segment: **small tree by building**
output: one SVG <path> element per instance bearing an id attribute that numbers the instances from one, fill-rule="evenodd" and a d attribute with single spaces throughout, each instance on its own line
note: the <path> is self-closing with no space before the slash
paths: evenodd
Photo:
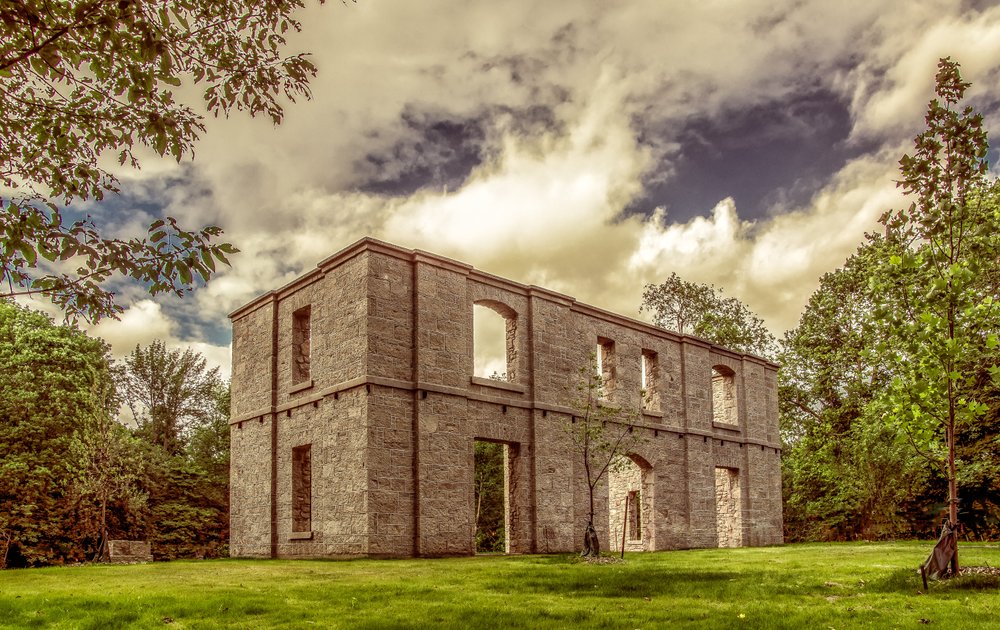
<path id="1" fill-rule="evenodd" d="M 640 431 L 636 429 L 635 424 L 640 411 L 615 404 L 605 396 L 603 376 L 599 373 L 596 356 L 591 354 L 589 365 L 580 369 L 573 407 L 576 412 L 565 429 L 573 444 L 574 453 L 582 459 L 588 487 L 588 520 L 584 534 L 582 556 L 596 556 L 600 554 L 600 541 L 594 527 L 595 507 L 595 490 L 610 470 L 618 469 L 627 461 L 624 457 L 636 446 L 643 441 Z"/>

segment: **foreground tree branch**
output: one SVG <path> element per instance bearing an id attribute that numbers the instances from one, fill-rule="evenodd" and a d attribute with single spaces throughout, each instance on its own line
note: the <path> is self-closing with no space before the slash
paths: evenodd
<path id="1" fill-rule="evenodd" d="M 282 101 L 310 97 L 308 81 L 317 71 L 305 55 L 283 55 L 287 34 L 301 29 L 292 14 L 303 6 L 303 0 L 144 0 L 79 0 L 75 1 L 15 0 L 0 4 L 0 121 L 5 133 L 0 152 L 0 297 L 46 294 L 71 318 L 95 322 L 123 311 L 115 302 L 113 280 L 124 278 L 142 283 L 151 293 L 188 293 L 197 279 L 207 280 L 236 248 L 216 241 L 222 232 L 214 225 L 191 231 L 167 216 L 150 225 L 146 235 L 124 240 L 106 237 L 93 219 L 67 220 L 73 203 L 101 199 L 120 190 L 117 178 L 98 164 L 102 155 L 111 152 L 123 166 L 140 167 L 132 151 L 142 145 L 179 161 L 193 155 L 193 144 L 204 130 L 201 114 L 174 99 L 173 89 L 184 84 L 204 86 L 203 106 L 210 115 L 227 115 L 234 110 L 266 115 L 277 125 L 283 118 Z"/>

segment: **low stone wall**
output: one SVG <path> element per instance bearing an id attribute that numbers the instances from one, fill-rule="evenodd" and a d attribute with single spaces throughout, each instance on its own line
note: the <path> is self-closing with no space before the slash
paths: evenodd
<path id="1" fill-rule="evenodd" d="M 150 543 L 146 541 L 118 540 L 112 540 L 108 541 L 107 561 L 111 563 L 125 564 L 130 563 L 151 562 L 153 560 Z"/>

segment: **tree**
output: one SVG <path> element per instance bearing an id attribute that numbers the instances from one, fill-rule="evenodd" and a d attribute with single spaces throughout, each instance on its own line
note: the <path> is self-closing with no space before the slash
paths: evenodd
<path id="1" fill-rule="evenodd" d="M 73 326 L 57 326 L 45 315 L 0 300 L 0 413 L 0 567 L 50 564 L 85 559 L 76 524 L 90 513 L 77 497 L 72 452 L 75 433 L 81 429 L 81 419 L 108 412 L 101 394 L 111 387 L 108 346 L 99 340 L 90 338 Z"/>
<path id="2" fill-rule="evenodd" d="M 225 555 L 228 541 L 228 473 L 221 479 L 188 454 L 169 455 L 157 446 L 149 445 L 148 457 L 149 463 L 143 489 L 148 495 L 146 531 L 151 543 L 155 559 L 195 558 L 218 557 Z"/>
<path id="3" fill-rule="evenodd" d="M 767 358 L 774 358 L 776 343 L 761 318 L 735 297 L 723 297 L 722 292 L 713 286 L 685 281 L 672 272 L 670 277 L 659 285 L 647 284 L 644 289 L 641 310 L 652 311 L 655 325 L 684 334 L 692 334 L 737 351 L 752 353 Z"/>
<path id="4" fill-rule="evenodd" d="M 640 432 L 635 430 L 635 423 L 641 412 L 621 406 L 616 406 L 604 396 L 603 379 L 599 373 L 596 357 L 592 355 L 589 366 L 580 368 L 577 395 L 572 406 L 576 411 L 566 429 L 575 453 L 581 458 L 588 486 L 589 500 L 588 522 L 584 534 L 583 556 L 598 556 L 600 552 L 600 542 L 594 527 L 595 505 L 595 490 L 608 471 L 626 463 L 624 457 L 636 446 L 643 441 Z"/>
<path id="5" fill-rule="evenodd" d="M 208 369 L 205 357 L 192 350 L 169 350 L 163 342 L 155 341 L 146 347 L 138 347 L 121 361 L 115 372 L 118 389 L 138 425 L 134 434 L 147 446 L 144 456 L 148 463 L 141 490 L 148 496 L 146 508 L 147 530 L 157 560 L 184 557 L 216 557 L 223 554 L 228 535 L 229 435 L 229 386 L 221 380 L 218 368 Z"/>
<path id="6" fill-rule="evenodd" d="M 283 117 L 281 99 L 309 98 L 308 81 L 316 69 L 304 55 L 282 56 L 286 34 L 301 27 L 290 15 L 304 4 L 301 0 L 75 0 L 63 2 L 16 0 L 0 4 L 0 122 L 5 134 L 0 149 L 0 208 L 0 297 L 44 293 L 71 317 L 94 321 L 123 312 L 107 282 L 117 274 L 142 282 L 153 295 L 165 291 L 181 294 L 191 289 L 195 275 L 207 280 L 220 262 L 228 264 L 226 255 L 238 251 L 232 245 L 213 241 L 222 231 L 213 225 L 197 231 L 184 230 L 170 216 L 151 223 L 144 238 L 109 239 L 89 216 L 74 220 L 69 206 L 73 201 L 102 200 L 108 192 L 118 192 L 118 180 L 101 162 L 112 152 L 122 166 L 140 167 L 134 149 L 142 145 L 178 160 L 193 153 L 193 145 L 204 128 L 201 115 L 175 98 L 174 87 L 201 86 L 206 110 L 216 116 L 237 110 L 266 115 L 277 125 Z"/>
<path id="7" fill-rule="evenodd" d="M 194 428 L 212 420 L 217 410 L 223 385 L 217 368 L 207 369 L 205 357 L 192 350 L 168 350 L 162 341 L 155 341 L 145 348 L 137 347 L 123 359 L 115 374 L 118 389 L 138 425 L 140 433 L 145 435 L 148 441 L 161 447 L 171 456 L 181 452 Z"/>
<path id="8" fill-rule="evenodd" d="M 230 456 L 230 434 L 229 425 L 231 394 L 230 384 L 219 381 L 213 393 L 213 405 L 207 420 L 193 427 L 185 454 L 197 467 L 205 471 L 218 483 L 227 489 L 225 494 L 228 507 L 228 491 Z"/>
<path id="9" fill-rule="evenodd" d="M 92 557 L 96 560 L 107 558 L 109 534 L 109 510 L 115 502 L 120 503 L 129 514 L 136 514 L 145 506 L 147 495 L 141 487 L 141 477 L 148 464 L 141 442 L 131 435 L 127 428 L 108 414 L 109 404 L 85 418 L 75 433 L 70 448 L 70 461 L 76 472 L 74 480 L 78 495 L 84 500 L 90 500 L 97 505 L 92 523 L 81 523 L 85 528 L 88 524 L 95 530 L 94 537 L 98 542 Z"/>
<path id="10" fill-rule="evenodd" d="M 997 185 L 986 181 L 988 144 L 982 116 L 969 107 L 957 108 L 970 84 L 962 81 L 958 63 L 946 58 L 939 61 L 935 84 L 937 97 L 928 103 L 926 130 L 915 138 L 915 152 L 900 159 L 900 188 L 916 199 L 908 208 L 886 212 L 880 219 L 889 240 L 902 246 L 901 254 L 890 256 L 888 274 L 879 292 L 893 298 L 893 307 L 880 310 L 898 342 L 888 353 L 895 374 L 887 400 L 893 421 L 909 435 L 916 448 L 931 461 L 942 462 L 948 484 L 948 521 L 953 530 L 959 526 L 958 472 L 956 458 L 957 434 L 973 425 L 988 409 L 972 387 L 975 377 L 969 366 L 968 357 L 991 357 L 987 369 L 994 380 L 1000 379 L 1000 368 L 996 365 L 998 341 L 996 298 L 982 288 L 983 267 L 995 259 L 1000 229 L 1000 206 L 996 203 Z M 953 575 L 959 572 L 957 550 L 950 564 Z"/>

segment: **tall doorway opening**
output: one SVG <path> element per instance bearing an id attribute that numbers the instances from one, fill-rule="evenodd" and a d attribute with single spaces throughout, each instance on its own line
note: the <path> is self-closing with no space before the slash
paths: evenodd
<path id="1" fill-rule="evenodd" d="M 503 443 L 477 439 L 474 443 L 474 514 L 475 518 L 474 547 L 476 553 L 509 553 L 510 512 L 509 481 L 509 446 Z"/>
<path id="2" fill-rule="evenodd" d="M 740 485 L 739 470 L 725 467 L 715 467 L 715 474 L 718 547 L 738 547 L 743 546 L 742 493 Z"/>

